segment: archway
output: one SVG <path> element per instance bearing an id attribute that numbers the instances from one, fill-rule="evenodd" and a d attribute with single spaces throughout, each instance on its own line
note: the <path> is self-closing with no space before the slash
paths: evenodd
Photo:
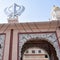
<path id="1" fill-rule="evenodd" d="M 52 46 L 48 41 L 42 40 L 38 40 L 40 39 L 36 40 L 30 40 L 25 43 L 22 47 L 21 54 L 21 60 L 23 60 L 24 53 L 27 49 L 31 48 L 35 48 L 33 47 L 38 48 L 45 50 L 48 54 L 49 56 L 49 60 L 58 60 L 56 52 L 54 46 L 53 48 L 53 44 Z"/>

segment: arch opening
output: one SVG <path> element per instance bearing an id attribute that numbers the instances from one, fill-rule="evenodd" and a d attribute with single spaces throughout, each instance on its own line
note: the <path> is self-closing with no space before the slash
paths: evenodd
<path id="1" fill-rule="evenodd" d="M 53 44 L 52 46 L 48 41 L 42 40 L 31 40 L 27 41 L 22 47 L 21 52 L 21 60 L 23 60 L 24 54 L 28 49 L 33 48 L 38 48 L 43 50 L 41 51 L 45 50 L 47 53 L 49 57 L 49 59 L 47 60 L 58 60 L 56 52 L 54 46 L 53 48 Z M 44 56 L 47 57 L 47 55 Z M 27 53 L 28 53 L 28 52 L 27 51 Z M 42 55 L 42 54 L 41 53 L 41 55 Z"/>

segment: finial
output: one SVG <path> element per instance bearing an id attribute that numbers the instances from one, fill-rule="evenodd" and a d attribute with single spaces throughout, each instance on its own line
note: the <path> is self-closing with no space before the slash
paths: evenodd
<path id="1" fill-rule="evenodd" d="M 60 20 L 60 7 L 54 5 L 51 12 L 52 18 L 52 20 Z"/>
<path id="2" fill-rule="evenodd" d="M 5 11 L 5 13 L 8 17 L 9 18 L 17 18 L 15 17 L 20 16 L 25 9 L 25 7 L 24 6 L 20 6 L 15 3 L 9 7 L 5 8 L 4 13 Z"/>

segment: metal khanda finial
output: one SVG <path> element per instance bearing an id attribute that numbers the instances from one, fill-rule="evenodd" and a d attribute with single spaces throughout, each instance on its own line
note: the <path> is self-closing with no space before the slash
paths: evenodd
<path id="1" fill-rule="evenodd" d="M 21 15 L 25 9 L 25 7 L 24 6 L 20 6 L 15 3 L 9 7 L 5 8 L 4 11 L 6 15 L 10 18 L 14 18 Z"/>

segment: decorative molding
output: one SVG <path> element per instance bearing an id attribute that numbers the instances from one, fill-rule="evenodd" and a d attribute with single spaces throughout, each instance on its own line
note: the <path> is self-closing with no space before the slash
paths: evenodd
<path id="1" fill-rule="evenodd" d="M 23 33 L 21 34 L 19 34 L 19 60 L 20 60 L 21 54 L 21 50 L 23 46 L 27 41 L 32 40 L 37 40 L 35 39 L 39 40 L 38 39 L 42 40 L 46 40 L 47 41 L 51 44 L 52 44 L 56 51 L 58 59 L 60 60 L 60 51 L 58 41 L 56 35 L 56 33 L 33 33 L 35 34 L 31 33 L 24 33 L 26 34 Z"/>
<path id="2" fill-rule="evenodd" d="M 0 60 L 3 60 L 4 51 L 4 47 L 5 43 L 4 45 L 5 41 L 5 34 L 0 34 Z"/>
<path id="3" fill-rule="evenodd" d="M 9 60 L 12 60 L 12 48 L 13 44 L 12 46 L 13 42 L 13 29 L 11 29 L 10 37 L 10 41 L 9 52 Z"/>

